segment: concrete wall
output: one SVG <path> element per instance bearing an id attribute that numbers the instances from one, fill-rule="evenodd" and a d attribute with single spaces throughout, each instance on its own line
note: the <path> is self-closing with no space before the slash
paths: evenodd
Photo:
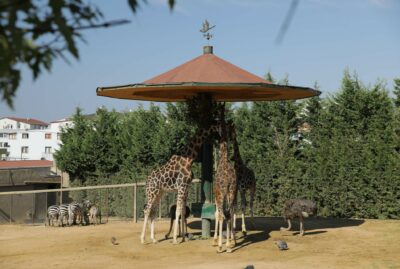
<path id="1" fill-rule="evenodd" d="M 46 216 L 47 206 L 55 204 L 59 201 L 58 193 L 40 193 L 38 194 L 21 194 L 0 196 L 0 223 L 43 223 Z M 50 175 L 50 169 L 48 166 L 43 168 L 23 169 L 18 169 L 0 170 L 0 192 L 23 191 L 60 188 L 61 177 L 59 176 Z"/>
<path id="2" fill-rule="evenodd" d="M 36 194 L 23 194 L 0 196 L 0 224 L 11 223 L 44 223 L 46 216 L 46 212 L 49 205 L 56 204 L 59 199 L 57 193 L 40 193 Z M 25 186 L 20 186 L 0 187 L 0 192 L 11 191 L 24 191 L 40 189 L 48 189 L 55 186 L 43 185 L 38 186 L 34 185 L 27 185 Z"/>
<path id="3" fill-rule="evenodd" d="M 24 181 L 37 181 L 42 180 L 50 175 L 50 171 L 49 167 L 38 167 L 40 168 L 28 169 L 30 168 L 22 169 L 8 169 L 0 170 L 0 187 L 2 186 L 25 185 Z M 57 181 L 60 182 L 60 179 L 55 178 L 57 179 L 54 179 L 55 184 Z"/>

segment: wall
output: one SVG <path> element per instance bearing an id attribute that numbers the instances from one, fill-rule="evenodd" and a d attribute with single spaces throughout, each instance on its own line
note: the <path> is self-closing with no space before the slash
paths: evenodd
<path id="1" fill-rule="evenodd" d="M 36 222 L 43 223 L 46 216 L 47 207 L 50 205 L 55 204 L 59 201 L 57 193 L 40 193 L 38 194 L 23 194 L 0 196 L 0 223 L 38 223 Z M 60 188 L 60 176 L 50 176 L 50 167 L 40 168 L 0 170 L 0 192 L 22 191 Z M 31 182 L 31 184 L 26 184 L 26 182 Z"/>

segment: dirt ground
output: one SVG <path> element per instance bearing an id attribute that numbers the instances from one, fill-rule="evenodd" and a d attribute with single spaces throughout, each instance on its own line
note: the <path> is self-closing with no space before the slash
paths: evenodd
<path id="1" fill-rule="evenodd" d="M 94 226 L 53 227 L 17 225 L 0 225 L 0 269 L 25 268 L 158 268 L 242 268 L 251 264 L 257 268 L 372 268 L 400 268 L 400 221 L 384 220 L 309 219 L 306 223 L 306 235 L 301 237 L 295 232 L 280 232 L 278 228 L 284 224 L 282 218 L 255 218 L 253 225 L 248 222 L 249 234 L 244 238 L 240 232 L 237 232 L 238 241 L 233 253 L 216 254 L 216 247 L 211 246 L 212 240 L 199 240 L 201 220 L 190 218 L 188 231 L 194 234 L 194 240 L 173 246 L 171 239 L 161 241 L 157 244 L 148 243 L 141 246 L 139 239 L 142 223 L 116 222 Z M 168 220 L 157 221 L 156 234 L 158 239 L 162 239 L 169 226 Z M 289 247 L 287 251 L 279 251 L 274 242 L 279 239 L 287 242 Z M 111 244 L 110 240 L 113 236 L 117 238 L 118 245 Z M 294 221 L 294 228 L 298 230 L 298 223 Z M 146 239 L 150 242 L 148 234 Z"/>

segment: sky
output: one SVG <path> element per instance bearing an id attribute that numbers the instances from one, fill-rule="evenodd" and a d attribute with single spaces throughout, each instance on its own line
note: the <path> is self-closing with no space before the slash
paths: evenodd
<path id="1" fill-rule="evenodd" d="M 14 101 L 14 110 L 10 109 L 5 102 L 0 102 L 0 117 L 12 116 L 38 119 L 49 122 L 68 117 L 79 107 L 87 114 L 93 113 L 101 106 L 119 111 L 134 109 L 141 105 L 147 107 L 149 103 L 96 96 L 96 88 L 100 86 L 112 86 L 142 82 L 194 58 L 202 54 L 202 47 L 208 43 L 199 31 L 205 19 L 216 26 L 213 30 L 214 37 L 209 44 L 214 46 L 214 54 L 252 73 L 262 77 L 269 71 L 278 80 L 288 75 L 290 85 L 313 87 L 317 81 L 324 97 L 338 92 L 345 67 L 356 73 L 362 82 L 373 85 L 379 78 L 385 80 L 390 91 L 393 86 L 393 79 L 400 76 L 400 0 L 300 0 L 295 14 L 282 42 L 277 44 L 276 39 L 290 5 L 291 0 L 178 0 L 174 10 L 170 11 L 166 0 L 148 0 L 146 5 L 140 1 L 141 6 L 136 15 L 132 13 L 126 0 L 98 0 L 92 2 L 99 6 L 107 20 L 129 19 L 132 23 L 112 28 L 90 30 L 83 32 L 87 43 L 78 43 L 80 58 L 68 64 L 61 59 L 55 60 L 51 73 L 45 72 L 34 82 L 30 70 L 23 68 L 22 80 Z"/>

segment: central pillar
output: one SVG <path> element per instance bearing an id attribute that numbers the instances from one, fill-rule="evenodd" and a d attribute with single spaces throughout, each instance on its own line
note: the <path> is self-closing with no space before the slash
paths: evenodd
<path id="1" fill-rule="evenodd" d="M 201 215 L 202 221 L 202 238 L 210 238 L 211 234 L 211 220 L 215 218 L 214 214 L 215 210 L 214 205 L 212 202 L 212 191 L 213 187 L 212 183 L 213 175 L 213 146 L 209 139 L 203 143 L 202 154 L 202 164 L 201 168 L 202 180 L 201 186 L 202 192 L 202 204 L 203 202 Z"/>

